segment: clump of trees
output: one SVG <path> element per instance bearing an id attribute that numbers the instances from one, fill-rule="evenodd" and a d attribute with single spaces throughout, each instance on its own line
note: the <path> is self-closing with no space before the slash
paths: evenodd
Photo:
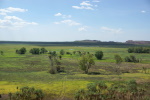
<path id="1" fill-rule="evenodd" d="M 132 62 L 137 63 L 141 61 L 134 56 L 135 55 L 129 55 L 131 56 L 126 56 L 125 58 L 125 62 Z"/>
<path id="2" fill-rule="evenodd" d="M 102 51 L 98 51 L 95 53 L 95 57 L 99 60 L 101 60 L 103 57 L 103 52 Z"/>
<path id="3" fill-rule="evenodd" d="M 61 73 L 59 72 L 64 72 L 64 67 L 61 67 L 61 62 L 60 61 L 62 57 L 63 56 L 58 56 L 56 52 L 57 51 L 52 51 L 54 52 L 51 52 L 49 56 L 48 56 L 50 60 L 51 66 L 50 67 L 50 71 L 48 71 L 52 74 Z"/>
<path id="4" fill-rule="evenodd" d="M 87 55 L 83 55 L 80 57 L 79 64 L 80 69 L 84 71 L 86 75 L 87 73 L 88 75 L 88 71 L 91 66 L 95 64 L 93 57 L 93 55 L 89 54 L 85 54 Z"/>
<path id="5" fill-rule="evenodd" d="M 47 52 L 48 51 L 44 48 L 32 48 L 31 50 L 30 48 L 30 53 L 35 54 L 43 54 Z"/>
<path id="6" fill-rule="evenodd" d="M 131 80 L 123 83 L 116 83 L 112 84 L 109 88 L 104 81 L 94 82 L 96 83 L 90 83 L 87 85 L 87 89 L 82 89 L 78 91 L 75 95 L 75 100 L 144 100 L 145 95 L 143 94 L 145 94 L 145 90 L 142 89 L 144 88 L 139 88 L 135 80 Z"/>
<path id="7" fill-rule="evenodd" d="M 26 86 L 27 87 L 23 87 L 19 89 L 17 86 L 18 91 L 15 93 L 14 94 L 10 93 L 9 94 L 10 100 L 43 100 L 44 96 L 44 94 L 42 90 L 40 89 L 35 89 L 34 87 L 30 87 Z"/>
<path id="8" fill-rule="evenodd" d="M 19 54 L 25 54 L 27 50 L 25 49 L 27 48 L 23 47 L 18 50 L 17 48 L 16 53 Z"/>
<path id="9" fill-rule="evenodd" d="M 132 47 L 128 48 L 128 53 L 150 53 L 150 48 L 146 47 Z"/>

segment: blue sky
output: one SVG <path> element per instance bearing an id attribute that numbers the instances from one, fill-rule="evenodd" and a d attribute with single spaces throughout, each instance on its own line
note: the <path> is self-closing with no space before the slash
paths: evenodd
<path id="1" fill-rule="evenodd" d="M 19 41 L 71 41 L 89 39 L 93 40 L 110 41 L 117 41 L 124 42 L 127 40 L 141 40 L 150 41 L 150 0 L 0 0 L 0 40 Z"/>

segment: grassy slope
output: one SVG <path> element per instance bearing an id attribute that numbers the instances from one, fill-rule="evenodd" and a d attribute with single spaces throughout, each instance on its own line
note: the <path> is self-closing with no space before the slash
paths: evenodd
<path id="1" fill-rule="evenodd" d="M 63 50 L 72 52 L 73 51 L 87 51 L 94 54 L 96 50 L 102 50 L 104 53 L 104 59 L 100 61 L 96 60 L 96 58 L 94 58 L 96 62 L 95 67 L 91 68 L 90 72 L 97 71 L 101 73 L 101 75 L 88 75 L 82 74 L 82 72 L 78 67 L 78 63 L 77 65 L 79 55 L 64 55 L 62 61 L 62 66 L 65 67 L 66 73 L 53 75 L 49 74 L 48 71 L 50 67 L 50 63 L 47 54 L 41 55 L 32 55 L 29 53 L 22 55 L 15 54 L 15 50 L 20 48 L 22 47 L 26 47 L 28 52 L 31 48 L 35 47 L 39 47 L 40 49 L 40 46 L 25 45 L 0 45 L 0 50 L 4 50 L 4 56 L 0 55 L 0 94 L 6 94 L 10 92 L 17 92 L 16 87 L 28 86 L 32 86 L 43 89 L 47 94 L 54 94 L 52 95 L 59 98 L 64 96 L 67 97 L 72 97 L 77 90 L 81 88 L 85 88 L 87 83 L 89 83 L 98 80 L 105 80 L 109 82 L 118 80 L 118 76 L 113 73 L 113 67 L 116 66 L 113 59 L 115 54 L 119 54 L 123 57 L 131 55 L 127 53 L 127 48 L 123 48 L 95 47 L 62 47 L 64 46 L 59 47 L 45 46 L 46 49 L 50 51 L 55 51 L 59 52 L 62 48 Z M 127 73 L 120 75 L 122 78 L 122 80 L 135 79 L 138 81 L 145 81 L 150 79 L 150 74 L 144 74 L 142 71 L 142 67 L 149 67 L 150 65 L 150 54 L 133 54 L 135 55 L 139 58 L 143 59 L 142 63 L 135 64 L 133 63 L 124 63 L 121 65 L 121 69 L 124 70 L 128 70 L 132 73 Z"/>

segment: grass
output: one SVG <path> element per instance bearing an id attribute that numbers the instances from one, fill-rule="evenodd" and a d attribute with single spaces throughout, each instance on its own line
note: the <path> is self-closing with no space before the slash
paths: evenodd
<path id="1" fill-rule="evenodd" d="M 91 72 L 98 72 L 101 74 L 97 75 L 89 75 L 83 74 L 83 71 L 79 69 L 78 65 L 78 61 L 80 56 L 78 54 L 72 55 L 68 55 L 66 54 L 62 56 L 62 61 L 61 59 L 62 64 L 61 66 L 65 68 L 65 72 L 64 73 L 60 73 L 53 75 L 48 73 L 48 72 L 50 68 L 50 62 L 48 56 L 48 54 L 34 55 L 30 54 L 29 51 L 32 48 L 39 48 L 43 47 L 43 46 L 25 45 L 0 45 L 0 50 L 4 51 L 4 55 L 0 55 L 0 94 L 7 94 L 11 91 L 13 93 L 17 91 L 16 87 L 29 86 L 33 86 L 41 89 L 47 94 L 47 98 L 48 96 L 58 98 L 66 97 L 73 98 L 75 92 L 82 88 L 85 88 L 87 84 L 93 82 L 102 80 L 107 81 L 109 85 L 113 82 L 122 80 L 123 81 L 131 79 L 134 79 L 138 81 L 145 81 L 150 80 L 150 54 L 133 54 L 131 55 L 136 55 L 137 58 L 142 58 L 142 62 L 138 63 L 127 63 L 123 62 L 120 66 L 121 71 L 127 72 L 129 73 L 123 73 L 119 75 L 122 79 L 118 79 L 118 75 L 114 72 L 116 64 L 115 65 L 114 54 L 118 54 L 123 58 L 132 54 L 127 53 L 127 48 L 122 48 L 102 47 L 82 47 L 60 46 L 62 47 L 54 46 L 44 46 L 49 52 L 50 51 L 57 51 L 58 54 L 61 49 L 65 50 L 63 51 L 68 51 L 72 53 L 74 51 L 90 52 L 90 53 L 94 54 L 96 51 L 101 50 L 104 52 L 104 57 L 102 60 L 98 60 L 94 57 L 95 63 L 95 65 L 88 70 Z M 24 47 L 27 49 L 27 53 L 24 55 L 20 55 L 15 53 L 16 48 L 17 49 L 21 49 L 19 48 Z M 142 68 L 144 67 L 148 68 L 147 69 L 147 73 L 145 75 Z"/>

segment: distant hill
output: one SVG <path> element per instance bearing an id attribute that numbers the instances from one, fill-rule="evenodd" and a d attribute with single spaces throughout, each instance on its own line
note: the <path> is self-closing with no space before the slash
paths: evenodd
<path id="1" fill-rule="evenodd" d="M 146 45 L 150 45 L 150 41 L 137 41 L 129 40 L 127 41 L 126 42 L 126 43 L 131 44 L 141 44 Z"/>

